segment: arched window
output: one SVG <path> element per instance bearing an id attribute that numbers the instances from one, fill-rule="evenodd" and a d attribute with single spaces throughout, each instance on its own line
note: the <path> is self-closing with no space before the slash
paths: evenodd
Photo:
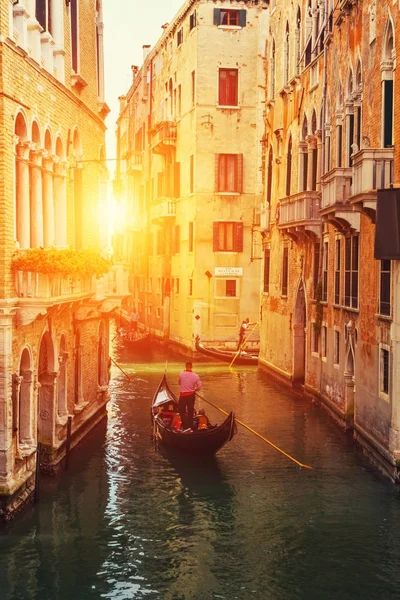
<path id="1" fill-rule="evenodd" d="M 29 248 L 31 244 L 30 215 L 30 184 L 29 161 L 29 148 L 26 119 L 20 111 L 16 117 L 14 129 L 16 142 L 15 155 L 15 237 L 20 248 Z"/>
<path id="2" fill-rule="evenodd" d="M 287 161 L 286 182 L 286 196 L 289 196 L 291 192 L 291 185 L 292 163 L 292 136 L 290 135 L 288 144 L 287 157 Z"/>
<path id="3" fill-rule="evenodd" d="M 342 167 L 343 161 L 343 125 L 342 121 L 343 101 L 343 91 L 341 83 L 339 82 L 338 90 L 337 95 L 336 112 L 338 116 L 337 118 L 336 133 L 336 167 Z"/>
<path id="4" fill-rule="evenodd" d="M 18 429 L 19 433 L 18 438 L 19 448 L 28 447 L 32 445 L 34 437 L 33 434 L 33 409 L 32 405 L 33 399 L 33 375 L 30 352 L 25 348 L 22 353 L 20 362 L 19 379 L 18 412 L 18 419 L 19 425 Z"/>
<path id="5" fill-rule="evenodd" d="M 354 134 L 354 99 L 353 95 L 354 91 L 354 84 L 353 73 L 350 68 L 348 79 L 347 88 L 346 115 L 346 136 L 347 140 L 346 157 L 346 167 L 352 167 L 352 155 L 357 149 L 355 145 Z"/>
<path id="6" fill-rule="evenodd" d="M 301 191 L 307 190 L 308 180 L 308 151 L 307 147 L 308 127 L 307 117 L 305 115 L 304 117 L 301 134 L 301 141 L 299 147 L 299 158 L 300 162 L 299 175 L 299 187 Z"/>
<path id="7" fill-rule="evenodd" d="M 317 188 L 317 179 L 318 175 L 317 171 L 318 159 L 318 154 L 316 133 L 318 128 L 317 122 L 317 118 L 315 108 L 313 111 L 311 123 L 311 132 L 314 137 L 311 141 L 312 146 L 311 148 L 312 166 L 311 164 L 312 171 L 311 176 L 311 190 L 315 191 Z"/>
<path id="8" fill-rule="evenodd" d="M 275 83 L 276 61 L 276 52 L 275 41 L 273 38 L 272 43 L 271 49 L 270 66 L 270 97 L 273 98 L 275 97 Z"/>
<path id="9" fill-rule="evenodd" d="M 298 7 L 296 19 L 295 42 L 295 72 L 297 76 L 300 72 L 301 50 L 300 38 L 301 40 L 301 12 L 300 7 Z"/>
<path id="10" fill-rule="evenodd" d="M 393 28 L 391 23 L 389 22 L 387 26 L 384 45 L 382 68 L 382 88 L 383 102 L 382 127 L 383 147 L 393 147 L 393 127 L 394 91 L 393 84 L 394 54 L 395 50 Z"/>
<path id="11" fill-rule="evenodd" d="M 270 147 L 268 157 L 268 166 L 267 177 L 266 196 L 266 200 L 268 204 L 271 204 L 272 198 L 272 186 L 273 164 L 273 152 L 272 147 Z"/>
<path id="12" fill-rule="evenodd" d="M 305 24 L 305 66 L 309 65 L 311 61 L 313 36 L 312 21 L 312 11 L 311 0 L 308 1 Z"/>

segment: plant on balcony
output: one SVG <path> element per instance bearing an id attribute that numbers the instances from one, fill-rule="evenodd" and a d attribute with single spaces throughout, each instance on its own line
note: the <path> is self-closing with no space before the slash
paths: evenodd
<path id="1" fill-rule="evenodd" d="M 30 248 L 32 249 L 19 250 L 14 253 L 12 259 L 12 266 L 13 270 L 25 271 L 49 274 L 62 274 L 71 276 L 90 275 L 95 275 L 99 277 L 108 272 L 112 263 L 96 252 L 87 250 L 60 249 L 52 248 Z"/>

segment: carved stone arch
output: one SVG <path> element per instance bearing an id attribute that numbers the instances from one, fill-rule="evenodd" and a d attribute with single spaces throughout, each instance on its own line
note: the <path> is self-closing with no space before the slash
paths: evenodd
<path id="1" fill-rule="evenodd" d="M 395 30 L 392 18 L 390 15 L 386 24 L 383 40 L 382 55 L 383 61 L 393 61 L 395 57 Z"/>
<path id="2" fill-rule="evenodd" d="M 42 146 L 42 138 L 39 124 L 37 119 L 35 117 L 32 121 L 31 130 L 31 140 L 35 145 L 36 149 L 40 149 Z"/>
<path id="3" fill-rule="evenodd" d="M 361 95 L 363 85 L 362 68 L 361 58 L 359 57 L 357 62 L 356 69 L 355 84 L 356 88 L 356 92 Z"/>
<path id="4" fill-rule="evenodd" d="M 306 113 L 304 113 L 302 125 L 301 134 L 301 138 L 304 142 L 305 141 L 307 137 L 309 132 L 308 129 L 308 122 Z"/>
<path id="5" fill-rule="evenodd" d="M 355 367 L 355 359 L 354 350 L 352 344 L 350 344 L 347 350 L 345 366 L 345 374 L 350 376 L 350 375 L 354 377 Z"/>
<path id="6" fill-rule="evenodd" d="M 315 108 L 315 106 L 313 109 L 311 121 L 311 129 L 310 133 L 313 135 L 314 135 L 318 128 L 317 112 Z"/>
<path id="7" fill-rule="evenodd" d="M 33 372 L 33 362 L 32 351 L 28 346 L 22 349 L 18 373 L 16 380 L 16 400 L 14 408 L 13 423 L 18 432 L 18 445 L 19 451 L 23 451 L 32 447 L 34 443 L 34 412 L 33 408 L 34 402 L 33 393 L 34 389 Z"/>
<path id="8" fill-rule="evenodd" d="M 44 149 L 48 152 L 49 155 L 53 154 L 53 143 L 51 131 L 49 127 L 46 127 L 44 135 L 44 141 L 43 145 Z"/>
<path id="9" fill-rule="evenodd" d="M 28 141 L 28 132 L 27 119 L 25 114 L 20 108 L 15 116 L 14 127 L 14 131 L 15 135 L 19 137 L 19 142 L 24 142 Z"/>
<path id="10" fill-rule="evenodd" d="M 55 143 L 55 153 L 56 155 L 61 161 L 65 160 L 65 154 L 63 144 L 60 136 L 58 135 L 57 135 Z"/>
<path id="11" fill-rule="evenodd" d="M 336 109 L 339 110 L 343 110 L 343 103 L 344 99 L 343 92 L 343 85 L 341 81 L 342 80 L 339 80 L 338 85 L 336 99 Z"/>
<path id="12" fill-rule="evenodd" d="M 82 150 L 80 136 L 79 131 L 77 126 L 76 125 L 73 131 L 72 145 L 73 151 L 75 156 L 78 157 L 82 155 Z"/>
<path id="13" fill-rule="evenodd" d="M 352 100 L 352 98 L 354 90 L 354 80 L 353 71 L 352 67 L 350 67 L 347 79 L 346 96 L 347 101 L 348 100 Z"/>

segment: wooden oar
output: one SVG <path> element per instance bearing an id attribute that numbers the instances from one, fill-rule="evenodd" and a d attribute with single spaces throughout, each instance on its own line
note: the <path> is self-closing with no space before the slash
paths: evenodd
<path id="1" fill-rule="evenodd" d="M 235 421 L 242 426 L 261 439 L 295 463 L 300 467 L 312 470 L 312 467 L 302 463 L 298 461 L 290 455 L 281 449 L 269 440 L 235 417 Z M 218 410 L 225 415 L 229 415 L 229 413 L 219 407 L 203 397 L 200 394 L 196 393 L 198 397 L 212 406 Z"/>
<path id="2" fill-rule="evenodd" d="M 125 372 L 115 360 L 110 357 L 111 361 L 129 380 L 132 380 L 130 376 Z"/>
<path id="3" fill-rule="evenodd" d="M 234 362 L 241 352 L 247 341 L 255 329 L 258 324 L 256 322 L 252 329 L 249 333 L 248 335 L 240 346 L 239 349 L 232 360 L 229 366 L 229 368 L 231 367 Z"/>

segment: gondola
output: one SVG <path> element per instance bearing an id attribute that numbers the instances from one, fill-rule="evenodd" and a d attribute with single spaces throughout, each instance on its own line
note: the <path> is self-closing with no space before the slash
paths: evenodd
<path id="1" fill-rule="evenodd" d="M 236 351 L 222 350 L 212 347 L 205 347 L 201 342 L 199 336 L 196 336 L 195 345 L 196 350 L 201 353 L 216 359 L 222 361 L 231 363 L 235 357 L 234 364 L 237 365 L 258 365 L 258 352 L 247 352 L 242 349 L 238 355 Z"/>
<path id="2" fill-rule="evenodd" d="M 165 373 L 154 395 L 151 408 L 151 419 L 153 426 L 154 437 L 157 442 L 161 442 L 162 444 L 175 452 L 187 455 L 203 456 L 212 455 L 219 451 L 226 443 L 230 441 L 237 431 L 237 429 L 233 412 L 230 412 L 228 416 L 221 425 L 212 426 L 208 429 L 196 430 L 188 432 L 177 431 L 171 428 L 171 424 L 174 416 L 178 410 L 178 399 L 169 387 L 167 381 Z"/>
<path id="3" fill-rule="evenodd" d="M 123 343 L 127 348 L 132 349 L 146 349 L 151 347 L 151 337 L 149 332 L 137 332 L 135 336 L 132 332 L 128 332 L 123 335 L 121 335 L 121 339 Z"/>

